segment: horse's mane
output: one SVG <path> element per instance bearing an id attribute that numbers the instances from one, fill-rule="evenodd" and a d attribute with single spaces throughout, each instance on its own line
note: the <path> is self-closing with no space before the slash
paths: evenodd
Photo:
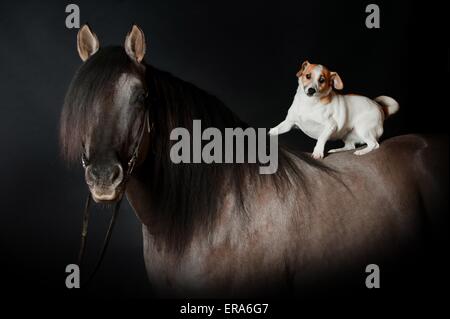
<path id="1" fill-rule="evenodd" d="M 213 127 L 218 128 L 224 137 L 225 128 L 248 128 L 247 124 L 242 121 L 217 98 L 201 89 L 170 74 L 147 65 L 146 78 L 149 91 L 149 112 L 153 126 L 150 143 L 151 151 L 144 164 L 135 171 L 139 178 L 146 177 L 146 183 L 150 182 L 152 203 L 152 220 L 160 221 L 162 231 L 158 234 L 169 249 L 181 251 L 185 248 L 195 231 L 204 227 L 207 232 L 215 222 L 227 194 L 232 194 L 237 208 L 245 217 L 246 213 L 248 194 L 255 193 L 254 188 L 258 185 L 272 186 L 281 196 L 293 187 L 300 189 L 307 195 L 308 181 L 293 159 L 300 160 L 319 170 L 330 173 L 331 169 L 305 154 L 299 153 L 294 154 L 280 145 L 278 152 L 278 171 L 271 175 L 259 175 L 260 163 L 226 164 L 174 164 L 170 158 L 170 148 L 176 142 L 170 140 L 170 132 L 177 127 L 187 128 L 192 134 L 193 119 L 201 119 L 202 128 Z M 82 142 L 95 120 L 93 116 L 89 116 L 90 107 L 99 100 L 99 90 L 113 90 L 112 85 L 123 72 L 133 72 L 135 66 L 128 57 L 122 47 L 109 47 L 101 49 L 84 63 L 76 73 L 67 92 L 60 122 L 60 138 L 62 154 L 70 161 L 80 160 L 82 150 Z"/>
<path id="2" fill-rule="evenodd" d="M 163 221 L 163 241 L 173 249 L 182 250 L 189 241 L 189 239 L 199 227 L 209 228 L 214 225 L 226 195 L 231 192 L 234 196 L 236 208 L 246 217 L 247 194 L 255 192 L 256 185 L 271 184 L 280 196 L 297 187 L 307 193 L 308 185 L 306 178 L 293 159 L 299 159 L 324 172 L 331 173 L 331 169 L 303 153 L 294 153 L 280 145 L 278 152 L 278 171 L 270 175 L 259 175 L 260 163 L 227 164 L 223 163 L 215 164 L 174 164 L 170 158 L 170 149 L 174 142 L 169 139 L 171 130 L 177 127 L 187 128 L 192 133 L 192 124 L 194 119 L 201 119 L 202 129 L 213 127 L 220 129 L 223 137 L 225 128 L 246 128 L 250 126 L 241 120 L 216 97 L 193 85 L 156 68 L 148 66 L 148 82 L 156 93 L 154 101 L 150 106 L 155 132 L 151 142 L 153 153 L 149 158 L 151 170 L 151 191 L 154 208 L 152 212 L 153 220 Z"/>

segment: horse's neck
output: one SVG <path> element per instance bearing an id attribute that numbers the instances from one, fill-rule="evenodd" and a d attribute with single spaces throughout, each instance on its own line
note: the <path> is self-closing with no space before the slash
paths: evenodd
<path id="1" fill-rule="evenodd" d="M 141 223 L 145 225 L 152 225 L 151 205 L 152 207 L 150 187 L 146 183 L 145 179 L 137 178 L 135 176 L 130 178 L 127 186 L 126 193 L 128 201 Z"/>
<path id="2" fill-rule="evenodd" d="M 242 247 L 242 237 L 258 238 L 264 242 L 264 234 L 269 234 L 280 231 L 283 225 L 292 223 L 293 213 L 297 214 L 301 203 L 306 202 L 305 194 L 292 188 L 289 192 L 295 192 L 294 196 L 285 193 L 281 199 L 271 182 L 261 186 L 254 181 L 249 181 L 253 184 L 248 184 L 244 187 L 246 211 L 243 212 L 233 192 L 227 192 L 223 195 L 224 199 L 220 209 L 215 217 L 215 222 L 209 233 L 200 227 L 196 228 L 192 240 L 191 247 L 198 251 L 216 249 L 221 246 L 234 247 Z M 138 179 L 132 178 L 127 188 L 127 197 L 136 214 L 150 237 L 169 225 L 163 225 L 160 220 L 155 220 L 155 215 L 152 211 L 152 194 L 148 185 L 150 181 L 145 178 Z M 261 225 L 265 225 L 266 232 L 261 232 Z M 273 213 L 284 210 L 285 214 Z M 299 165 L 307 167 L 305 163 L 300 162 Z M 268 238 L 266 245 L 270 245 L 270 239 Z M 286 202 L 286 198 L 294 199 Z"/>

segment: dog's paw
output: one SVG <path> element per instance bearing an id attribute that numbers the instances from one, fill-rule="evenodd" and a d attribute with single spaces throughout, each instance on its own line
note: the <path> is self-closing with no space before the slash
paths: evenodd
<path id="1" fill-rule="evenodd" d="M 320 159 L 324 158 L 324 148 L 320 146 L 316 145 L 313 151 L 312 156 L 315 159 Z"/>
<path id="2" fill-rule="evenodd" d="M 278 128 L 274 127 L 276 128 L 271 128 L 268 133 L 269 135 L 273 136 L 278 135 Z"/>
<path id="3" fill-rule="evenodd" d="M 370 150 L 364 149 L 360 149 L 362 150 L 358 150 L 354 152 L 354 156 L 355 155 L 359 156 L 364 155 L 370 152 Z"/>
<path id="4" fill-rule="evenodd" d="M 316 151 L 315 150 L 312 154 L 312 157 L 315 159 L 322 159 L 324 158 L 324 154 L 322 150 L 322 152 Z"/>

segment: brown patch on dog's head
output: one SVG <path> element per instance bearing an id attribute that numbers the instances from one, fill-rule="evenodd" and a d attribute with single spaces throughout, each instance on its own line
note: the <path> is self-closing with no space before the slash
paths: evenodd
<path id="1" fill-rule="evenodd" d="M 297 76 L 303 86 L 304 92 L 309 96 L 313 96 L 320 97 L 324 102 L 329 103 L 330 99 L 323 99 L 330 94 L 333 89 L 337 90 L 341 90 L 343 87 L 343 83 L 339 75 L 335 72 L 329 71 L 325 66 L 318 64 L 313 64 L 306 61 L 302 63 L 300 70 L 297 72 Z"/>
<path id="2" fill-rule="evenodd" d="M 313 80 L 312 71 L 319 65 L 315 64 L 311 64 L 309 61 L 305 60 L 302 64 L 299 71 L 298 71 L 296 75 L 302 82 L 304 86 L 305 87 L 309 85 Z"/>
<path id="3" fill-rule="evenodd" d="M 305 61 L 301 64 L 300 69 L 297 73 L 296 75 L 297 77 L 301 77 L 305 71 L 308 66 L 310 65 L 309 61 L 305 60 L 307 61 Z"/>

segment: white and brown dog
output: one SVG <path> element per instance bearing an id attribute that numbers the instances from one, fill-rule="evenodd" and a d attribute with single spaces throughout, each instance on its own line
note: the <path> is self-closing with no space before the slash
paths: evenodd
<path id="1" fill-rule="evenodd" d="M 293 102 L 284 121 L 269 131 L 270 135 L 282 134 L 290 130 L 293 126 L 298 126 L 306 135 L 318 140 L 312 154 L 314 158 L 323 158 L 325 143 L 329 140 L 344 140 L 345 146 L 341 148 L 330 150 L 329 153 L 337 152 L 355 149 L 355 144 L 367 144 L 366 148 L 355 151 L 355 155 L 363 155 L 379 147 L 378 140 L 383 132 L 383 122 L 386 117 L 398 111 L 400 105 L 393 99 L 386 96 L 380 96 L 373 100 L 363 96 L 355 95 L 339 95 L 333 90 L 342 90 L 343 83 L 337 72 L 331 72 L 324 66 L 305 61 L 297 75 L 299 85 Z"/>

